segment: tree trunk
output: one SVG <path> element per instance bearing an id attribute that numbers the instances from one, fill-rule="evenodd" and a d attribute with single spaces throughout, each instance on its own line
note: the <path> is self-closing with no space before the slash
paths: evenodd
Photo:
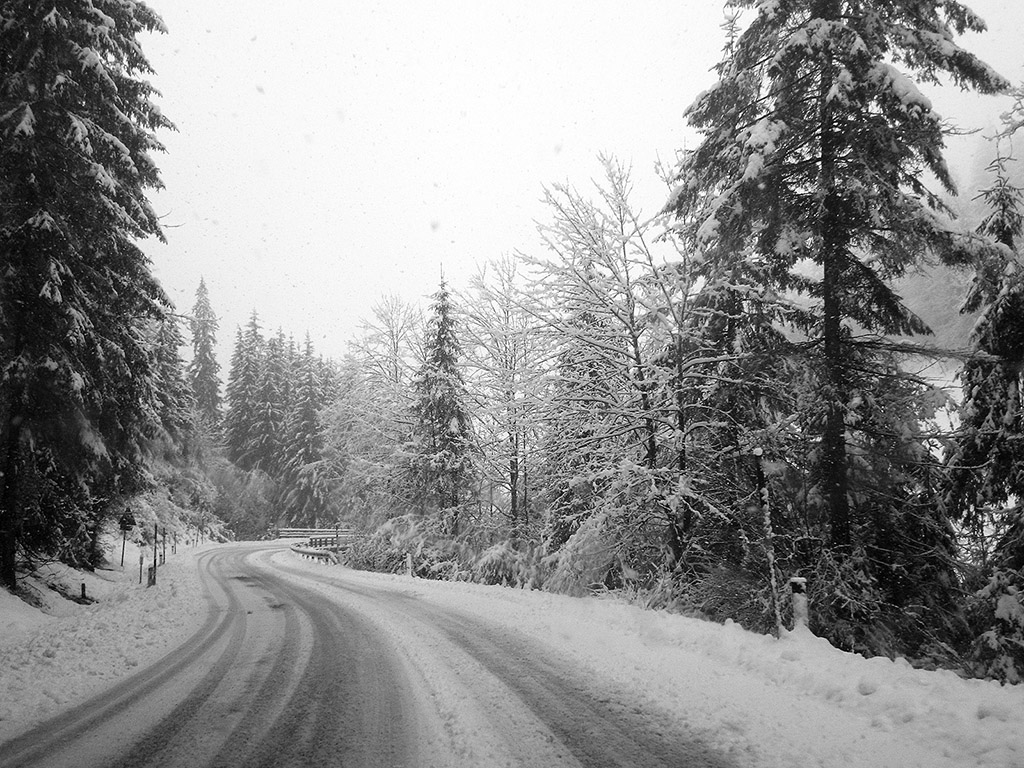
<path id="1" fill-rule="evenodd" d="M 519 462 L 517 454 L 513 453 L 509 460 L 510 507 L 510 516 L 512 525 L 515 526 L 518 521 L 519 513 Z M 514 446 L 515 441 L 513 437 L 513 451 L 517 450 Z"/>
<path id="2" fill-rule="evenodd" d="M 0 429 L 0 450 L 2 450 L 0 469 L 0 581 L 12 590 L 17 586 L 16 565 L 16 555 L 20 521 L 17 504 L 17 470 L 18 446 L 20 439 L 20 430 L 11 414 L 9 406 L 0 416 L 3 420 Z"/>
<path id="3" fill-rule="evenodd" d="M 21 386 L 10 380 L 0 395 L 0 581 L 11 589 L 17 587 L 16 564 L 17 542 L 20 535 L 21 519 L 18 503 L 18 462 L 23 418 L 19 404 L 22 398 Z M 12 324 L 16 331 L 0 349 L 6 359 L 13 359 L 15 352 L 22 344 L 23 312 L 19 311 Z"/>
<path id="4" fill-rule="evenodd" d="M 848 399 L 844 377 L 844 353 L 842 335 L 842 278 L 847 245 L 843 219 L 843 201 L 836 174 L 838 136 L 833 109 L 829 97 L 834 81 L 833 64 L 829 58 L 823 63 L 819 91 L 820 144 L 821 150 L 819 186 L 822 197 L 821 245 L 823 318 L 822 334 L 825 361 L 827 410 L 822 440 L 821 482 L 829 508 L 831 545 L 836 549 L 848 550 L 851 543 L 851 531 L 845 434 L 845 408 Z M 823 0 L 816 15 L 826 19 L 838 19 L 839 11 L 835 0 Z"/>

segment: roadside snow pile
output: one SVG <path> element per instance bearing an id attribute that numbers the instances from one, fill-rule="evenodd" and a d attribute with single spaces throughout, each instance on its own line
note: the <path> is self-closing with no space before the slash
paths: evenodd
<path id="1" fill-rule="evenodd" d="M 1024 686 L 1001 686 L 993 681 L 963 680 L 952 672 L 916 670 L 903 660 L 868 659 L 838 650 L 808 632 L 789 633 L 781 639 L 751 633 L 734 624 L 721 625 L 600 598 L 582 598 L 471 584 L 426 581 L 309 563 L 285 552 L 274 556 L 275 561 L 357 586 L 398 592 L 428 604 L 478 617 L 572 659 L 599 680 L 612 680 L 618 689 L 646 711 L 661 711 L 690 727 L 746 766 L 842 766 L 846 768 L 1009 768 L 1024 765 Z"/>
<path id="2" fill-rule="evenodd" d="M 49 616 L 3 589 L 0 589 L 0 647 L 7 644 L 7 641 L 12 640 L 53 621 L 53 617 Z"/>
<path id="3" fill-rule="evenodd" d="M 46 612 L 32 607 L 0 588 L 0 744 L 59 711 L 83 700 L 164 656 L 197 630 L 208 611 L 192 553 L 171 556 L 159 570 L 157 586 L 148 589 L 138 583 L 138 571 L 99 571 L 94 575 L 55 565 L 22 584 L 37 596 Z M 61 597 L 46 584 L 65 584 L 68 592 L 79 595 L 80 583 L 86 583 L 86 594 L 98 602 L 84 606 Z"/>

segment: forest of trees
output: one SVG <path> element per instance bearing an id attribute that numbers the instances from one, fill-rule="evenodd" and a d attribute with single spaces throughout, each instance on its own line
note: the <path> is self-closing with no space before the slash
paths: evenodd
<path id="1" fill-rule="evenodd" d="M 398 571 L 411 556 L 417 575 L 581 593 L 614 588 L 647 604 L 774 633 L 788 620 L 784 586 L 793 575 L 807 578 L 812 630 L 842 649 L 892 655 L 1017 684 L 1024 674 L 1024 431 L 1020 386 L 1024 367 L 1023 196 L 1015 184 L 1007 138 L 1024 123 L 1023 96 L 1005 119 L 1002 141 L 993 142 L 989 185 L 959 192 L 986 210 L 978 222 L 955 222 L 948 202 L 957 191 L 942 154 L 946 129 L 921 89 L 945 81 L 984 93 L 1012 93 L 1012 86 L 954 41 L 982 23 L 958 2 L 735 1 L 715 81 L 686 112 L 701 140 L 665 173 L 669 191 L 655 216 L 641 214 L 628 166 L 602 156 L 603 177 L 587 187 L 550 185 L 537 245 L 486 263 L 461 287 L 442 279 L 425 307 L 396 296 L 381 297 L 342 359 L 330 361 L 283 331 L 265 332 L 256 311 L 238 329 L 225 379 L 216 356 L 219 320 L 204 282 L 185 318 L 175 314 L 134 241 L 161 231 L 144 194 L 160 183 L 150 154 L 167 123 L 152 106 L 133 33 L 160 26 L 141 4 L 122 2 L 117 34 L 98 35 L 86 10 L 57 24 L 21 3 L 6 4 L 0 32 L 0 194 L 0 255 L 4 259 L 0 296 L 0 576 L 14 587 L 18 562 L 43 555 L 95 564 L 97 536 L 129 504 L 157 488 L 198 525 L 222 525 L 236 537 L 265 537 L 276 525 L 347 525 L 360 532 L 348 556 L 353 566 Z M 967 350 L 942 350 L 894 287 L 900 279 L 937 267 L 971 277 L 963 308 L 977 317 Z M 933 359 L 954 360 L 961 370 L 955 383 L 927 375 Z M 100 51 L 94 66 L 62 78 L 79 47 Z"/>

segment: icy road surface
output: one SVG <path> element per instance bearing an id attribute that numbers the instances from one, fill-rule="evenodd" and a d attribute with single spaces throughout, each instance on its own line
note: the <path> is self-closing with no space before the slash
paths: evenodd
<path id="1" fill-rule="evenodd" d="M 92 699 L 4 744 L 0 764 L 9 768 L 105 768 L 141 766 L 246 766 L 366 766 L 424 768 L 431 766 L 671 766 L 675 768 L 725 767 L 733 764 L 703 745 L 666 709 L 636 704 L 643 699 L 576 663 L 567 647 L 522 635 L 476 614 L 420 600 L 405 582 L 361 582 L 345 569 L 305 567 L 279 544 L 222 547 L 199 555 L 199 568 L 212 608 L 201 629 L 167 657 Z"/>

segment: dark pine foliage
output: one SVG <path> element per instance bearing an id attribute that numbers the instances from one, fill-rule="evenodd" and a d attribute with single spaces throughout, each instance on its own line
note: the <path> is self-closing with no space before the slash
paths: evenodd
<path id="1" fill-rule="evenodd" d="M 929 332 L 891 288 L 891 282 L 933 255 L 948 263 L 971 264 L 987 247 L 980 238 L 958 234 L 942 220 L 946 212 L 938 196 L 924 184 L 925 170 L 949 193 L 956 192 L 943 158 L 943 125 L 916 83 L 934 83 L 943 74 L 962 86 L 990 94 L 1007 88 L 1007 82 L 954 42 L 955 35 L 984 29 L 983 22 L 958 3 L 867 3 L 850 0 L 798 0 L 773 4 L 742 0 L 733 5 L 754 15 L 742 33 L 734 29 L 715 84 L 688 109 L 689 122 L 703 134 L 701 144 L 682 158 L 668 210 L 677 217 L 680 233 L 706 263 L 739 290 L 721 294 L 752 310 L 754 298 L 781 295 L 800 296 L 807 309 L 792 316 L 793 332 L 802 338 L 800 391 L 795 392 L 802 455 L 781 456 L 780 461 L 805 473 L 806 489 L 793 511 L 817 543 L 804 562 L 828 568 L 837 590 L 825 600 L 837 608 L 828 618 L 835 641 L 856 647 L 863 641 L 835 628 L 844 622 L 862 627 L 878 617 L 884 603 L 901 611 L 912 602 L 933 600 L 899 582 L 910 578 L 925 592 L 934 584 L 934 563 L 905 562 L 906 547 L 895 532 L 909 530 L 901 518 L 909 507 L 920 517 L 918 551 L 951 555 L 948 526 L 931 498 L 934 473 L 925 439 L 912 424 L 928 415 L 929 387 L 901 371 L 891 337 Z"/>
<path id="2" fill-rule="evenodd" d="M 409 447 L 420 509 L 438 511 L 453 534 L 458 532 L 461 505 L 470 499 L 474 472 L 474 443 L 465 387 L 460 369 L 461 347 L 458 337 L 455 309 L 444 281 L 433 297 L 432 312 L 425 341 L 424 359 L 413 381 L 414 401 L 413 407 L 414 427 L 413 441 Z"/>
<path id="3" fill-rule="evenodd" d="M 218 319 L 212 308 L 206 283 L 202 278 L 197 289 L 195 302 L 189 319 L 193 356 L 188 368 L 188 375 L 195 401 L 196 410 L 201 421 L 211 428 L 216 428 L 220 421 L 221 397 L 220 393 L 221 381 L 219 377 L 220 366 L 216 358 L 216 333 L 218 329 Z"/>
<path id="4" fill-rule="evenodd" d="M 238 330 L 230 366 L 227 388 L 227 409 L 223 423 L 224 440 L 228 458 L 242 469 L 251 469 L 251 436 L 254 429 L 258 382 L 263 359 L 265 342 L 261 334 L 257 316 L 254 312 L 244 331 Z"/>
<path id="5" fill-rule="evenodd" d="M 978 601 L 976 635 L 972 655 L 980 674 L 1013 683 L 1024 682 L 1024 507 L 1024 414 L 1022 410 L 1022 373 L 1024 369 L 1024 268 L 1017 249 L 1024 229 L 1024 194 L 1011 182 L 1007 166 L 1009 159 L 1000 154 L 989 168 L 995 179 L 980 195 L 989 212 L 978 229 L 1003 246 L 996 257 L 980 264 L 964 309 L 982 311 L 971 336 L 975 355 L 966 362 L 961 373 L 963 399 L 960 411 L 960 424 L 947 460 L 949 479 L 945 500 L 949 513 L 963 525 Z"/>
<path id="6" fill-rule="evenodd" d="M 144 194 L 161 183 L 151 153 L 161 149 L 154 132 L 171 126 L 152 102 L 153 90 L 145 78 L 151 71 L 138 43 L 140 32 L 164 31 L 162 22 L 145 4 L 131 0 L 96 0 L 90 3 L 44 3 L 14 0 L 0 5 L 0 259 L 0 503 L 0 575 L 6 584 L 14 585 L 17 547 L 30 533 L 35 543 L 52 550 L 105 513 L 112 498 L 140 482 L 141 442 L 153 401 L 153 372 L 141 325 L 164 317 L 169 305 L 135 240 L 160 234 L 160 225 Z"/>

